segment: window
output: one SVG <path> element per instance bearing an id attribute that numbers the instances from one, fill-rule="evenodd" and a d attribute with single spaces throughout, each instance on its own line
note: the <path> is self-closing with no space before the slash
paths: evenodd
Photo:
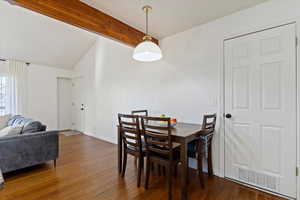
<path id="1" fill-rule="evenodd" d="M 0 116 L 1 116 L 6 114 L 7 102 L 7 98 L 8 82 L 8 78 L 5 76 L 1 76 L 0 74 Z"/>

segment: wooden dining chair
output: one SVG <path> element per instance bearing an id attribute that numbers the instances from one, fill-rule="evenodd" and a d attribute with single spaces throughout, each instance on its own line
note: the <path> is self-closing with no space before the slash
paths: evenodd
<path id="1" fill-rule="evenodd" d="M 140 124 L 138 118 L 138 116 L 134 115 L 118 114 L 119 126 L 121 134 L 122 140 L 123 138 L 124 152 L 123 150 L 124 155 L 123 158 L 122 177 L 124 177 L 126 171 L 127 159 L 127 154 L 129 154 L 133 156 L 138 159 L 138 171 L 137 186 L 140 187 L 142 169 L 144 164 L 144 158 L 146 154 L 146 150 L 143 145 L 142 143 L 141 136 Z"/>
<path id="2" fill-rule="evenodd" d="M 199 176 L 202 187 L 204 187 L 203 168 L 203 158 L 205 152 L 205 158 L 207 158 L 208 168 L 208 172 L 209 176 L 213 176 L 212 152 L 212 141 L 215 130 L 217 115 L 215 114 L 211 114 L 209 115 L 204 115 L 203 118 L 202 128 L 200 133 L 199 134 L 199 138 L 197 142 L 197 156 L 198 168 Z"/>
<path id="3" fill-rule="evenodd" d="M 148 116 L 148 110 L 135 110 L 131 111 L 132 116 L 133 115 L 142 116 Z M 136 166 L 137 163 L 137 158 L 135 156 L 134 162 Z M 143 136 L 142 138 L 142 143 L 143 141 Z M 140 125 L 141 127 L 141 124 Z"/>
<path id="4" fill-rule="evenodd" d="M 204 115 L 203 119 L 201 135 L 200 136 L 205 146 L 206 154 L 207 152 L 208 166 L 208 172 L 211 177 L 213 174 L 212 155 L 212 141 L 215 130 L 217 116 L 216 114 L 212 114 L 210 115 Z"/>
<path id="5" fill-rule="evenodd" d="M 144 117 L 146 116 L 142 117 L 141 116 L 142 132 L 145 138 L 146 150 L 146 172 L 145 185 L 145 189 L 148 189 L 151 164 L 154 163 L 166 167 L 168 183 L 168 199 L 171 200 L 172 198 L 172 186 L 173 168 L 179 163 L 180 159 L 180 148 L 179 150 L 180 145 L 172 142 L 171 135 L 172 130 L 170 118 L 150 117 Z"/>

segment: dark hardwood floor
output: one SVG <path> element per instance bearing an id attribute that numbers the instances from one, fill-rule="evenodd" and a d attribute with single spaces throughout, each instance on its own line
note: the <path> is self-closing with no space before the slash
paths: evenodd
<path id="1" fill-rule="evenodd" d="M 165 177 L 151 176 L 150 181 L 150 188 L 146 191 L 143 187 L 139 188 L 136 187 L 136 181 L 137 171 L 132 157 L 129 157 L 126 175 L 123 180 L 117 173 L 117 147 L 115 145 L 83 135 L 76 135 L 74 136 L 60 136 L 60 158 L 57 164 L 57 169 L 53 168 L 53 163 L 50 163 L 33 167 L 5 175 L 6 182 L 3 190 L 0 190 L 0 200 L 128 200 L 163 200 L 167 199 L 167 191 Z M 189 200 L 196 200 L 281 200 L 281 198 L 239 185 L 230 181 L 216 177 L 211 178 L 205 177 L 206 183 L 205 190 L 201 189 L 200 184 L 195 172 L 191 172 L 189 191 Z M 179 177 L 174 185 L 174 199 L 180 200 Z"/>

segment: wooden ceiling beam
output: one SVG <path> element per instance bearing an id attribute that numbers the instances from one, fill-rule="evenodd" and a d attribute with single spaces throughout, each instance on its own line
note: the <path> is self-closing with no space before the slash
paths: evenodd
<path id="1" fill-rule="evenodd" d="M 102 36 L 110 38 L 121 42 L 134 47 L 141 42 L 143 37 L 146 34 L 112 17 L 99 10 L 96 9 L 78 0 L 5 0 L 14 5 L 16 5 L 39 13 L 66 23 L 79 27 L 88 31 L 96 33 Z M 153 42 L 158 43 L 157 39 L 153 38 Z"/>

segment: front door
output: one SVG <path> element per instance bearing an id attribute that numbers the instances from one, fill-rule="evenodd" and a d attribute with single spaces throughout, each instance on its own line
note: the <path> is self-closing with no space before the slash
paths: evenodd
<path id="1" fill-rule="evenodd" d="M 84 132 L 85 132 L 84 128 L 85 112 L 85 90 L 83 84 L 83 78 L 81 77 L 77 77 L 79 78 L 73 78 L 72 81 L 72 129 L 77 131 Z"/>
<path id="2" fill-rule="evenodd" d="M 225 57 L 225 114 L 227 114 L 225 120 L 225 177 L 232 179 L 290 197 L 295 198 L 296 194 L 296 96 L 296 29 L 294 24 L 283 26 L 254 33 L 224 41 Z"/>

